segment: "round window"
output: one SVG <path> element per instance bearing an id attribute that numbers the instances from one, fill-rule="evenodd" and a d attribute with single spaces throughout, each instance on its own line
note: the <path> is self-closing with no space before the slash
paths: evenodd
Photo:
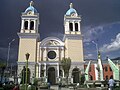
<path id="1" fill-rule="evenodd" d="M 56 56 L 56 52 L 54 51 L 49 51 L 47 55 L 49 57 L 47 58 L 54 59 Z"/>

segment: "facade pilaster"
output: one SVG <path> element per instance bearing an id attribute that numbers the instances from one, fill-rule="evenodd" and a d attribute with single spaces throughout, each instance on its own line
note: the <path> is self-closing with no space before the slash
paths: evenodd
<path id="1" fill-rule="evenodd" d="M 80 31 L 80 21 L 78 24 L 78 31 Z"/>
<path id="2" fill-rule="evenodd" d="M 44 71 L 45 69 L 44 73 L 44 77 L 48 76 L 46 74 L 46 63 L 44 63 Z"/>
<path id="3" fill-rule="evenodd" d="M 24 19 L 22 19 L 21 30 L 25 29 L 24 28 Z"/>
<path id="4" fill-rule="evenodd" d="M 40 79 L 41 71 L 41 63 L 39 63 L 39 71 L 38 76 Z"/>
<path id="5" fill-rule="evenodd" d="M 59 77 L 59 63 L 57 63 L 57 77 Z"/>
<path id="6" fill-rule="evenodd" d="M 36 32 L 36 20 L 34 20 L 34 29 Z"/>

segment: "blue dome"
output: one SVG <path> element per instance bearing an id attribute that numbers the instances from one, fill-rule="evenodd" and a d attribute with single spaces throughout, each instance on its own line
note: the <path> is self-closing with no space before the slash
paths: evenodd
<path id="1" fill-rule="evenodd" d="M 74 8 L 70 8 L 66 13 L 66 15 L 70 15 L 74 13 L 78 13 L 77 12 Z"/>
<path id="2" fill-rule="evenodd" d="M 70 3 L 70 9 L 66 12 L 66 16 L 71 16 L 74 12 L 74 15 L 78 16 L 77 15 L 77 11 L 73 8 L 73 5 L 74 4 Z"/>
<path id="3" fill-rule="evenodd" d="M 32 11 L 33 13 L 37 13 L 37 11 L 33 6 L 29 6 L 25 11 L 25 13 L 29 13 L 27 12 Z"/>

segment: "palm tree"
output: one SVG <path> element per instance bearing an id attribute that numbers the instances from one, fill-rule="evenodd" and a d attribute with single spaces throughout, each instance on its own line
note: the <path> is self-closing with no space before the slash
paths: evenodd
<path id="1" fill-rule="evenodd" d="M 6 67 L 6 64 L 1 62 L 0 63 L 1 75 L 1 82 L 2 82 L 4 74 L 4 71 Z"/>
<path id="2" fill-rule="evenodd" d="M 71 65 L 71 59 L 69 58 L 64 58 L 61 60 L 61 64 L 64 71 L 65 76 L 67 80 L 67 86 L 68 84 L 68 80 L 69 72 Z"/>

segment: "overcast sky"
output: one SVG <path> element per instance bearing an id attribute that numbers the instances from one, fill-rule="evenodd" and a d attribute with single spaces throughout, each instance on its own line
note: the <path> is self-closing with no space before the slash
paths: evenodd
<path id="1" fill-rule="evenodd" d="M 72 2 L 79 15 L 81 15 L 82 19 L 81 24 L 81 31 L 83 35 L 84 41 L 84 56 L 87 60 L 91 58 L 95 59 L 97 58 L 96 45 L 91 41 L 94 41 L 98 46 L 101 52 L 101 53 L 103 60 L 107 56 L 110 58 L 120 57 L 120 0 L 33 0 L 34 2 L 34 6 L 37 10 L 39 12 L 40 18 L 40 22 L 39 31 L 41 40 L 49 36 L 55 36 L 61 39 L 63 39 L 62 38 L 64 34 L 64 25 L 63 27 L 64 20 L 64 16 L 67 11 L 69 7 L 70 2 Z M 29 5 L 30 0 L 1 0 L 0 3 L 0 53 L 0 58 L 3 58 L 5 61 L 7 57 L 7 52 L 8 44 L 12 39 L 16 39 L 11 45 L 10 56 L 10 60 L 14 61 L 15 60 L 17 59 L 18 41 L 19 39 L 16 33 L 20 31 L 21 21 L 21 13 L 25 11 L 25 9 L 30 6 Z"/>

